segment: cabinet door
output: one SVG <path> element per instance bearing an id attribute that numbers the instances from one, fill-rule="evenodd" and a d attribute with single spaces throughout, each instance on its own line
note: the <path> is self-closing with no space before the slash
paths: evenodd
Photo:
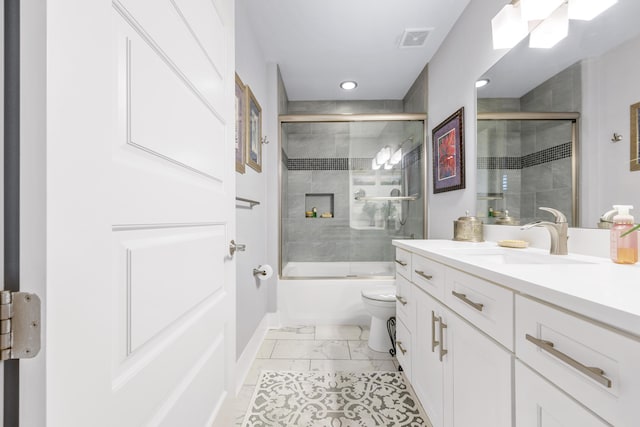
<path id="1" fill-rule="evenodd" d="M 516 427 L 604 427 L 609 425 L 593 414 L 520 362 L 516 361 L 515 365 L 516 385 Z"/>
<path id="2" fill-rule="evenodd" d="M 416 328 L 414 332 L 414 344 L 415 348 L 412 371 L 412 385 L 429 418 L 432 423 L 433 427 L 443 427 L 443 364 L 440 360 L 440 346 L 433 341 L 439 342 L 439 319 L 445 310 L 443 306 L 421 289 L 414 287 L 413 296 L 416 301 Z M 447 331 L 443 330 L 445 336 Z"/>
<path id="3" fill-rule="evenodd" d="M 512 370 L 513 358 L 512 354 L 488 337 L 477 330 L 461 318 L 451 313 L 448 316 L 448 333 L 444 345 L 448 352 L 445 358 L 444 384 L 445 388 L 445 426 L 450 427 L 512 427 Z"/>

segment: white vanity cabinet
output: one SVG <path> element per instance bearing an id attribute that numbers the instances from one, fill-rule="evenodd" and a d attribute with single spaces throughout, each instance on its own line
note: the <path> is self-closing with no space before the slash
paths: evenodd
<path id="1" fill-rule="evenodd" d="M 458 315 L 436 297 L 443 299 L 445 286 L 450 270 L 445 266 L 414 254 L 412 258 L 412 265 L 414 269 L 412 299 L 415 303 L 415 323 L 411 324 L 411 330 L 402 333 L 413 338 L 413 350 L 409 362 L 406 354 L 398 355 L 400 363 L 407 372 L 406 363 L 409 367 L 409 378 L 434 427 L 512 427 L 512 375 L 513 357 L 511 353 Z M 494 308 L 485 310 L 484 316 L 501 312 L 497 307 L 496 298 L 489 299 L 485 296 L 492 293 L 485 290 L 473 293 L 473 297 L 480 297 L 487 304 L 493 304 Z M 507 295 L 505 311 L 512 313 L 512 296 Z M 406 287 L 406 280 L 398 275 L 399 290 Z M 400 319 L 406 316 L 399 312 Z"/>
<path id="2" fill-rule="evenodd" d="M 417 290 L 417 325 L 422 325 L 415 332 L 415 347 L 412 383 L 434 427 L 507 427 L 512 425 L 512 355 L 425 292 Z"/>
<path id="3" fill-rule="evenodd" d="M 402 362 L 410 367 L 409 380 L 434 427 L 640 427 L 640 330 L 636 333 L 606 324 L 601 310 L 610 310 L 607 306 L 594 307 L 594 303 L 583 304 L 584 297 L 563 294 L 556 289 L 569 289 L 590 297 L 584 287 L 589 285 L 599 299 L 606 296 L 612 283 L 600 281 L 604 270 L 626 280 L 620 290 L 630 289 L 628 300 L 635 301 L 638 269 L 621 270 L 609 263 L 599 266 L 596 258 L 589 267 L 570 267 L 570 262 L 523 267 L 486 265 L 456 254 L 450 241 L 424 241 L 403 244 L 403 260 L 412 271 L 404 270 L 398 281 L 402 293 L 411 295 L 412 304 L 398 310 L 406 335 L 411 337 L 412 347 Z M 640 312 L 629 318 L 629 328 L 640 324 Z M 461 248 L 478 253 L 484 246 L 465 246 Z M 618 314 L 614 308 L 609 314 L 614 317 Z M 635 302 L 624 306 L 633 310 Z M 541 258 L 540 254 L 533 251 L 531 256 Z"/>

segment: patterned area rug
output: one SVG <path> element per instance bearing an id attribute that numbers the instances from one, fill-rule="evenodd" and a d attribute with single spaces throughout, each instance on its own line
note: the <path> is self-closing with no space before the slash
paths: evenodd
<path id="1" fill-rule="evenodd" d="M 400 372 L 321 372 L 263 371 L 243 423 L 243 427 L 362 427 L 384 426 L 396 427 L 429 425 L 419 403 Z"/>

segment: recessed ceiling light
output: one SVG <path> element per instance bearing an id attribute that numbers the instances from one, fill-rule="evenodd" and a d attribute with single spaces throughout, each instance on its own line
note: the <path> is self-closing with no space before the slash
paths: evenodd
<path id="1" fill-rule="evenodd" d="M 354 81 L 345 81 L 340 84 L 341 89 L 349 91 L 354 89 L 357 87 L 357 83 Z"/>
<path id="2" fill-rule="evenodd" d="M 490 80 L 488 79 L 481 79 L 477 81 L 476 80 L 475 86 L 476 88 L 480 88 L 485 86 L 489 84 Z"/>

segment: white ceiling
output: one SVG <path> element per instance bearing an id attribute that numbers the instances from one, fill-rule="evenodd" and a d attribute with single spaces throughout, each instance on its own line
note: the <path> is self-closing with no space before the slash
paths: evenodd
<path id="1" fill-rule="evenodd" d="M 244 6 L 253 30 L 267 60 L 278 63 L 290 100 L 402 99 L 421 71 L 434 54 L 470 0 L 244 0 Z M 398 48 L 404 29 L 432 28 L 423 48 Z M 349 93 L 337 87 L 344 80 L 356 80 L 359 86 Z"/>

